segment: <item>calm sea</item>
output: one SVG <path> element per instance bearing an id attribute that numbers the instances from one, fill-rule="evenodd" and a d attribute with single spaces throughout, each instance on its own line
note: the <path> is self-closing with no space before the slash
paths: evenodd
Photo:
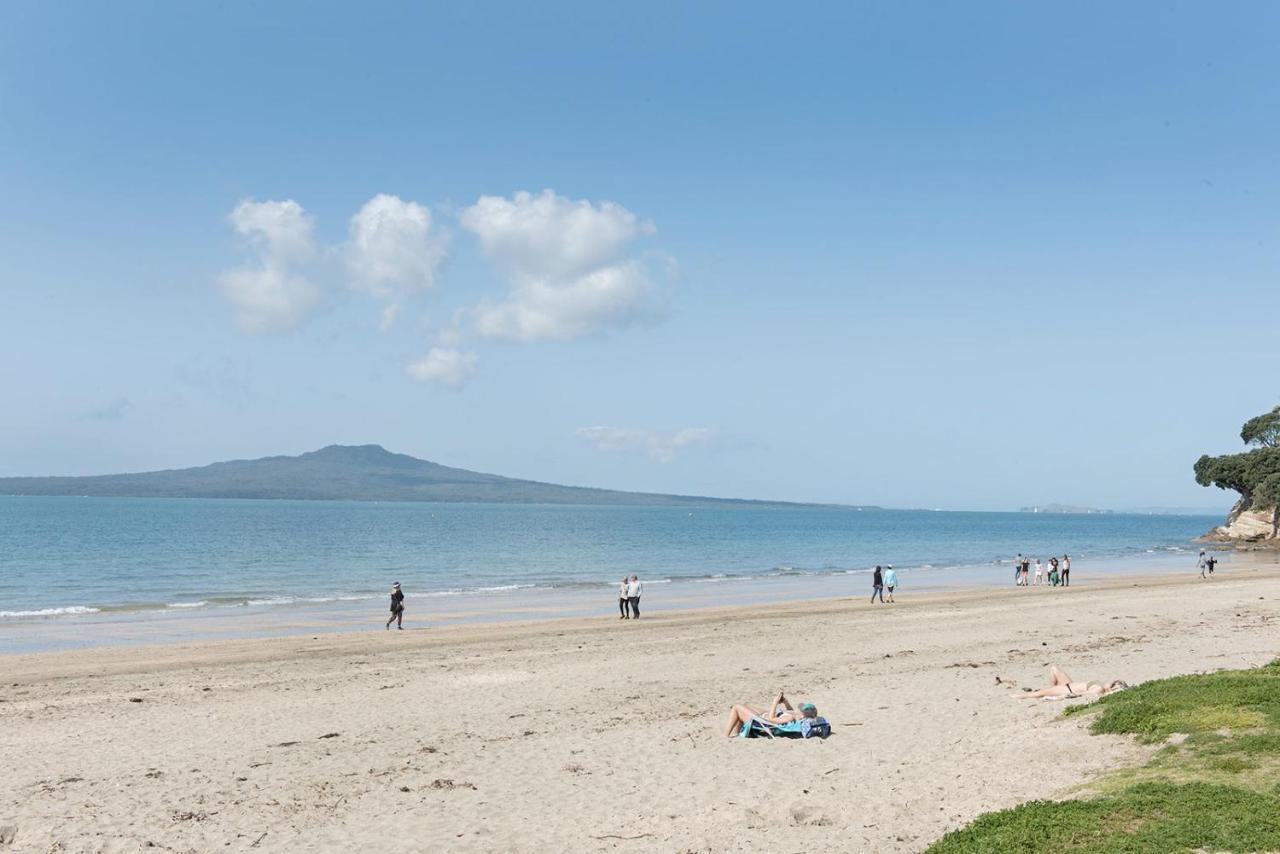
<path id="1" fill-rule="evenodd" d="M 390 581 L 398 580 L 416 597 L 497 594 L 514 590 L 598 590 L 603 601 L 622 574 L 637 573 L 649 584 L 687 584 L 722 579 L 862 573 L 878 562 L 943 581 L 982 568 L 996 583 L 1007 581 L 997 565 L 1019 552 L 1046 557 L 1065 553 L 1087 560 L 1195 550 L 1191 540 L 1221 520 L 1216 517 L 852 510 L 810 507 L 703 506 L 694 508 L 273 501 L 0 497 L 0 620 L 48 622 L 89 614 L 208 612 L 218 608 L 267 609 L 289 604 L 361 601 L 384 598 Z"/>

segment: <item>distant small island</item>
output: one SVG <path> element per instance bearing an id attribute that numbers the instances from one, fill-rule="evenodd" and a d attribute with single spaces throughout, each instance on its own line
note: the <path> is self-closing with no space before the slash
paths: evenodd
<path id="1" fill-rule="evenodd" d="M 1109 514 L 1115 511 L 1080 506 L 1052 503 L 1044 505 L 1023 506 L 1019 512 L 1058 514 Z"/>
<path id="2" fill-rule="evenodd" d="M 388 451 L 379 445 L 331 446 L 297 456 L 277 456 L 215 463 L 201 467 L 138 473 L 72 477 L 0 477 L 0 495 L 49 496 L 334 500 L 662 506 L 723 505 L 804 506 L 796 503 L 633 492 L 569 486 L 518 479 L 454 468 Z M 873 510 L 881 508 L 862 506 L 848 509 Z"/>

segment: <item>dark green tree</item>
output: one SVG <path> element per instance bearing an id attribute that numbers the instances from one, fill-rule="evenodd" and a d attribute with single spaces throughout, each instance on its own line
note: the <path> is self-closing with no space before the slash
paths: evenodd
<path id="1" fill-rule="evenodd" d="M 1247 444 L 1273 448 L 1280 445 L 1280 405 L 1269 412 L 1252 418 L 1243 425 L 1241 432 L 1241 439 Z"/>
<path id="2" fill-rule="evenodd" d="M 1244 453 L 1215 456 L 1203 455 L 1194 464 L 1195 481 L 1203 486 L 1213 486 L 1238 492 L 1241 496 L 1231 513 L 1232 520 L 1246 510 L 1271 511 L 1272 531 L 1271 537 L 1275 538 L 1280 527 L 1280 405 L 1269 412 L 1251 419 L 1242 426 L 1241 435 L 1243 441 L 1256 447 Z"/>

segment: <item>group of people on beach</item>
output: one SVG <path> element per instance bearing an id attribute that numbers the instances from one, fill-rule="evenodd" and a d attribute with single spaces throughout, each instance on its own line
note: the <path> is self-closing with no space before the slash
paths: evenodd
<path id="1" fill-rule="evenodd" d="M 1070 585 L 1071 558 L 1065 553 L 1060 560 L 1056 557 L 1052 557 L 1045 563 L 1039 558 L 1034 558 L 1034 580 L 1032 580 L 1031 568 L 1033 560 L 1019 553 L 1014 560 L 1016 586 L 1038 586 L 1042 584 L 1055 587 Z"/>
<path id="2" fill-rule="evenodd" d="M 620 615 L 620 619 L 640 619 L 639 609 L 642 590 L 642 583 L 635 574 L 628 576 L 624 576 L 619 585 L 618 600 Z"/>

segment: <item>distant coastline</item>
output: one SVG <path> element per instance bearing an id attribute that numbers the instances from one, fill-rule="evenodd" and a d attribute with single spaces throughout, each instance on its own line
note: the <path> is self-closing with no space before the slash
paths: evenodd
<path id="1" fill-rule="evenodd" d="M 1052 504 L 1025 506 L 1020 508 L 1020 512 L 1037 513 L 1078 514 L 1109 514 L 1115 511 L 1088 507 L 1050 503 Z"/>
<path id="2" fill-rule="evenodd" d="M 1164 516 L 1213 516 L 1223 512 L 1217 508 L 1201 507 L 1154 506 L 1117 509 L 1103 509 L 1091 507 L 1051 503 L 1043 505 L 1031 505 L 1018 508 L 1021 513 L 1102 515 L 1115 514 Z"/>

